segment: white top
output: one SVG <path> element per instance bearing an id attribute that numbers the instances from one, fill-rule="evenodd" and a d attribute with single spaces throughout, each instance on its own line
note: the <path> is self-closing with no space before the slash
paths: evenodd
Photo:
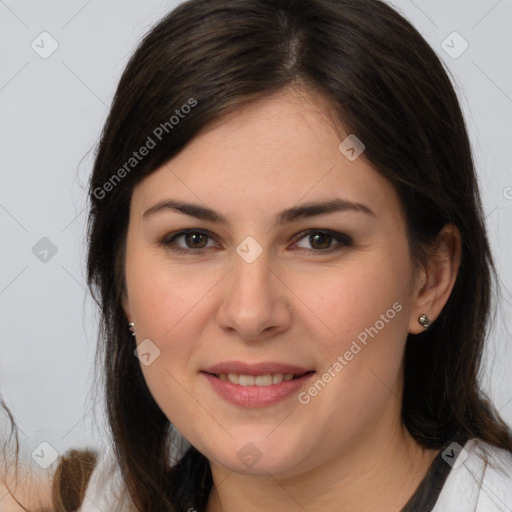
<path id="1" fill-rule="evenodd" d="M 467 441 L 452 467 L 432 512 L 512 512 L 512 455 L 505 450 L 499 449 L 477 439 Z M 81 508 L 76 512 L 96 512 L 100 511 L 119 512 L 130 512 L 129 500 L 122 484 L 119 471 L 110 455 L 106 454 L 100 458 L 89 482 Z"/>
<path id="2" fill-rule="evenodd" d="M 112 452 L 106 452 L 99 456 L 95 467 L 88 483 L 82 504 L 76 512 L 129 512 L 130 510 L 128 494 L 125 489 L 121 477 L 120 470 L 114 459 Z"/>
<path id="3" fill-rule="evenodd" d="M 479 440 L 471 439 L 464 446 L 464 451 L 459 454 L 457 463 L 452 467 L 432 512 L 512 512 L 512 454 L 505 450 L 497 448 Z M 463 455 L 468 455 L 466 459 Z"/>

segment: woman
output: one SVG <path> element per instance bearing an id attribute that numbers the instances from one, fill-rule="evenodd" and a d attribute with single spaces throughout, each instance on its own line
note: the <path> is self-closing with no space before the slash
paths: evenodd
<path id="1" fill-rule="evenodd" d="M 379 0 L 193 0 L 180 5 L 145 36 L 122 77 L 100 141 L 90 186 L 88 281 L 102 311 L 101 351 L 113 451 L 97 463 L 80 510 L 188 511 L 251 510 L 426 511 L 508 510 L 512 501 L 512 433 L 480 390 L 477 378 L 489 316 L 494 269 L 485 232 L 477 184 L 465 125 L 455 92 L 440 61 L 416 30 L 395 11 Z"/>

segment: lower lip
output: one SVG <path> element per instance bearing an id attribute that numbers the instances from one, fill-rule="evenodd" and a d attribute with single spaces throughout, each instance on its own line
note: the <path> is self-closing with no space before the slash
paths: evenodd
<path id="1" fill-rule="evenodd" d="M 278 384 L 274 384 L 266 386 L 243 386 L 234 384 L 226 380 L 223 380 L 209 373 L 201 372 L 208 380 L 213 388 L 220 397 L 233 404 L 242 407 L 249 407 L 253 408 L 269 406 L 275 404 L 293 394 L 298 392 L 314 374 L 314 372 L 310 372 L 299 378 L 288 381 L 283 381 Z"/>

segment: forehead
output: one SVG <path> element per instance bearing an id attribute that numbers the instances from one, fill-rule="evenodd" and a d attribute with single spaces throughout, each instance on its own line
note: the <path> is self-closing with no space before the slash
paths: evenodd
<path id="1" fill-rule="evenodd" d="M 303 89 L 286 88 L 271 95 L 251 102 L 228 114 L 221 116 L 203 129 L 193 141 L 194 146 L 204 151 L 204 158 L 215 157 L 222 152 L 227 157 L 245 158 L 251 164 L 251 156 L 263 157 L 262 163 L 266 164 L 287 159 L 299 160 L 304 155 L 314 156 L 317 147 L 322 146 L 326 149 L 337 150 L 338 142 L 345 136 L 342 125 L 336 126 L 332 107 L 324 97 L 312 91 Z"/>
<path id="2" fill-rule="evenodd" d="M 390 183 L 377 172 L 363 154 L 352 162 L 337 148 L 348 135 L 334 119 L 331 104 L 320 95 L 302 90 L 286 89 L 266 98 L 255 101 L 227 115 L 222 116 L 206 127 L 176 156 L 137 185 L 133 195 L 133 205 L 140 211 L 169 196 L 179 197 L 239 216 L 249 210 L 254 214 L 264 215 L 301 202 L 338 197 L 351 201 L 371 204 L 373 211 L 384 208 L 396 208 L 397 198 Z"/>

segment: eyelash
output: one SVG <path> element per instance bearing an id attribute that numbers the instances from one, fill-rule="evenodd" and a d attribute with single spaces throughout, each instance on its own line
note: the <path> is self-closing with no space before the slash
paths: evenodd
<path id="1" fill-rule="evenodd" d="M 294 243 L 298 242 L 307 236 L 318 233 L 330 235 L 338 244 L 333 247 L 330 247 L 326 249 L 294 249 L 300 253 L 322 255 L 329 254 L 340 250 L 353 244 L 353 240 L 347 235 L 335 231 L 316 229 L 309 229 L 298 234 Z M 185 249 L 177 247 L 174 243 L 177 238 L 190 234 L 201 234 L 213 239 L 209 232 L 199 229 L 194 229 L 192 228 L 173 234 L 170 238 L 167 236 L 158 243 L 158 244 L 175 252 L 184 254 L 199 253 L 208 248 L 192 249 Z"/>

